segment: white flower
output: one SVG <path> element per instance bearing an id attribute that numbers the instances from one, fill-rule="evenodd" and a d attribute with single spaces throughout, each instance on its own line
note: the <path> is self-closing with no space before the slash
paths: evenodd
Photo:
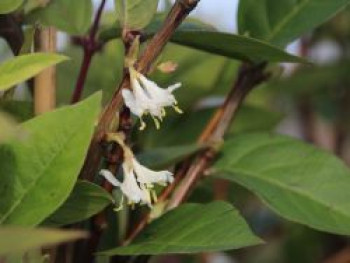
<path id="1" fill-rule="evenodd" d="M 165 107 L 173 107 L 177 112 L 182 113 L 182 112 L 177 106 L 177 102 L 175 97 L 172 93 L 181 86 L 181 83 L 177 83 L 168 87 L 167 89 L 160 88 L 156 83 L 148 79 L 143 75 L 132 68 L 130 68 L 130 78 L 132 90 L 124 89 L 122 91 L 122 95 L 124 99 L 126 106 L 130 109 L 132 113 L 140 118 L 141 122 L 141 130 L 145 128 L 145 124 L 142 119 L 143 115 L 150 114 L 154 121 L 157 128 L 161 127 L 159 121 L 161 121 L 166 114 Z"/>
<path id="2" fill-rule="evenodd" d="M 127 169 L 124 164 L 123 167 L 124 175 L 124 179 L 122 183 L 118 181 L 110 171 L 106 170 L 102 170 L 100 171 L 100 175 L 101 175 L 114 186 L 116 187 L 120 187 L 121 190 L 123 194 L 127 197 L 129 205 L 130 204 L 139 203 L 151 205 L 151 199 L 148 191 L 145 189 L 140 188 L 132 171 L 132 170 Z"/>
<path id="3" fill-rule="evenodd" d="M 165 184 L 170 183 L 174 180 L 171 172 L 167 171 L 161 171 L 157 172 L 149 169 L 142 165 L 132 156 L 125 161 L 122 166 L 124 175 L 124 179 L 122 183 L 116 179 L 110 171 L 106 170 L 101 170 L 100 173 L 103 177 L 113 185 L 120 188 L 122 192 L 127 198 L 129 204 L 133 204 L 137 203 L 146 204 L 151 207 L 152 205 L 152 201 L 156 201 L 156 196 L 154 190 L 153 191 L 154 184 L 167 185 Z"/>

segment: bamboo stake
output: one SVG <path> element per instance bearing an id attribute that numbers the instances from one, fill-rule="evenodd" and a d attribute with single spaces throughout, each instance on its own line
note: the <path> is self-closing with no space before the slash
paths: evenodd
<path id="1" fill-rule="evenodd" d="M 35 79 L 34 82 L 34 110 L 36 115 L 38 115 L 50 111 L 54 109 L 56 105 L 56 68 L 57 67 L 53 66 L 41 72 Z M 35 47 L 36 52 L 48 52 L 52 53 L 56 52 L 56 39 L 57 31 L 52 27 L 45 28 L 39 29 L 36 36 Z"/>

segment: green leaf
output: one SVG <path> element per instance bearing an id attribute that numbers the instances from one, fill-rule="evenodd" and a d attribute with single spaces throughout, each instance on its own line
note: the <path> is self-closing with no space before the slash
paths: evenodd
<path id="1" fill-rule="evenodd" d="M 0 112 L 0 144 L 10 138 L 16 131 L 16 123 L 9 115 L 2 112 Z"/>
<path id="2" fill-rule="evenodd" d="M 0 91 L 4 91 L 10 88 L 15 85 L 20 83 L 34 76 L 39 73 L 46 68 L 52 66 L 65 60 L 67 60 L 67 57 L 60 55 L 56 54 L 40 53 L 36 53 L 32 54 L 19 56 L 7 61 L 0 65 Z"/>
<path id="3" fill-rule="evenodd" d="M 16 10 L 17 9 L 22 5 L 23 1 L 24 0 L 1 0 L 0 5 L 0 14 L 4 14 L 9 13 Z"/>
<path id="4" fill-rule="evenodd" d="M 142 29 L 150 23 L 153 17 L 157 10 L 158 0 L 115 0 L 115 5 L 117 14 L 121 23 L 121 27 L 126 29 L 137 30 Z"/>
<path id="5" fill-rule="evenodd" d="M 160 218 L 155 220 L 149 225 L 145 229 L 130 245 L 102 252 L 100 254 L 109 256 L 118 255 L 153 255 L 173 253 L 194 253 L 235 249 L 260 244 L 261 240 L 253 234 L 244 220 L 239 214 L 237 210 L 228 203 L 218 201 L 206 205 L 196 204 L 187 204 L 168 212 Z"/>
<path id="6" fill-rule="evenodd" d="M 76 231 L 68 231 L 58 230 L 39 228 L 34 229 L 30 228 L 12 227 L 0 227 L 0 256 L 5 256 L 18 253 L 28 251 L 37 248 L 45 247 L 50 246 L 57 244 L 87 237 L 86 232 Z"/>
<path id="7" fill-rule="evenodd" d="M 141 137 L 146 141 L 146 146 L 150 148 L 157 147 L 162 147 L 172 145 L 176 146 L 180 144 L 187 145 L 195 143 L 203 130 L 216 110 L 211 108 L 209 109 L 204 109 L 178 116 L 177 116 L 176 120 L 170 123 L 166 123 L 160 130 L 155 132 L 149 128 L 144 132 L 145 134 Z M 270 111 L 262 107 L 258 107 L 250 105 L 243 105 L 239 111 L 235 120 L 226 133 L 226 136 L 246 132 L 272 131 L 281 120 L 283 116 L 279 113 Z M 179 136 L 180 133 L 184 136 Z"/>
<path id="8" fill-rule="evenodd" d="M 82 102 L 73 106 L 65 107 L 30 120 L 20 126 L 23 138 L 19 140 L 12 140 L 0 146 L 0 178 L 1 182 L 0 191 L 0 224 L 7 224 L 33 226 L 38 224 L 60 207 L 68 197 L 75 183 L 86 154 L 94 128 L 95 122 L 99 113 L 101 95 L 97 94 Z"/>
<path id="9" fill-rule="evenodd" d="M 186 145 L 176 146 L 171 147 L 157 148 L 145 151 L 138 155 L 137 158 L 142 164 L 150 168 L 155 169 L 163 169 L 182 160 L 192 154 L 193 154 L 202 148 L 202 146 L 195 144 L 190 145 Z"/>
<path id="10" fill-rule="evenodd" d="M 216 31 L 216 29 L 212 26 L 204 23 L 197 19 L 191 17 L 187 17 L 178 27 L 177 32 L 186 31 Z M 157 33 L 163 24 L 167 14 L 164 13 L 160 13 L 155 15 L 150 23 L 143 30 L 143 37 L 147 39 L 152 37 Z M 105 29 L 101 33 L 99 37 L 103 42 L 106 42 L 116 38 L 121 38 L 122 34 L 122 28 L 118 26 L 114 25 L 110 27 Z"/>
<path id="11" fill-rule="evenodd" d="M 282 50 L 267 43 L 265 43 L 259 40 L 242 36 L 224 33 L 199 31 L 190 31 L 176 32 L 171 39 L 173 42 L 201 50 L 235 59 L 246 61 L 255 62 L 267 61 L 270 62 L 286 62 L 305 63 L 306 61 L 302 58 L 291 55 Z"/>
<path id="12" fill-rule="evenodd" d="M 350 203 L 346 200 L 350 200 L 350 172 L 344 163 L 329 153 L 297 140 L 286 136 L 265 134 L 252 134 L 239 136 L 227 141 L 222 149 L 222 158 L 214 165 L 214 173 L 223 178 L 234 181 L 249 189 L 255 193 L 276 212 L 287 219 L 324 231 L 341 234 L 350 234 Z"/>
<path id="13" fill-rule="evenodd" d="M 34 109 L 33 102 L 25 101 L 5 100 L 4 101 L 0 101 L 0 108 L 3 112 L 7 113 L 17 121 L 20 122 L 26 121 L 34 117 Z"/>
<path id="14" fill-rule="evenodd" d="M 290 54 L 278 48 L 257 39 L 250 38 L 243 36 L 217 32 L 213 31 L 208 31 L 208 28 L 197 22 L 193 21 L 186 24 L 178 29 L 173 35 L 171 39 L 172 42 L 197 49 L 226 57 L 245 61 L 254 62 L 268 61 L 271 62 L 284 62 L 307 63 L 304 59 Z M 103 31 L 100 37 L 105 41 L 120 37 L 121 33 L 121 29 L 113 28 Z M 154 21 L 146 30 L 146 36 L 150 37 L 154 35 L 158 27 L 158 22 Z"/>
<path id="15" fill-rule="evenodd" d="M 65 0 L 52 0 L 44 7 L 35 9 L 32 13 L 27 19 L 31 22 L 35 23 L 38 21 L 48 26 L 53 26 L 57 28 L 62 31 L 69 33 L 69 34 L 82 35 L 86 33 L 91 25 L 91 20 L 93 13 L 93 6 L 91 0 L 81 0 L 77 1 Z"/>
<path id="16" fill-rule="evenodd" d="M 278 0 L 280 1 L 272 0 L 241 0 L 238 15 L 239 34 L 247 34 L 252 37 L 264 40 L 273 44 L 284 47 L 289 43 L 321 24 L 327 20 L 350 3 L 350 0 Z"/>
<path id="17" fill-rule="evenodd" d="M 105 207 L 113 202 L 113 197 L 109 193 L 99 186 L 95 184 L 85 181 L 78 181 L 72 192 L 69 197 L 58 210 L 53 213 L 46 221 L 45 219 L 44 225 L 55 226 L 59 226 L 76 223 L 87 219 L 96 214 L 105 208 Z"/>

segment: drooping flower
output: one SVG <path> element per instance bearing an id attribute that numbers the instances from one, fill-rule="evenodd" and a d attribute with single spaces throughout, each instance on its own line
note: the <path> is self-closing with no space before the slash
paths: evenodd
<path id="1" fill-rule="evenodd" d="M 181 86 L 181 83 L 177 83 L 172 85 L 165 89 L 161 88 L 154 82 L 148 79 L 143 75 L 135 70 L 135 69 L 131 67 L 129 68 L 130 74 L 130 78 L 132 90 L 124 89 L 122 91 L 122 95 L 124 99 L 126 106 L 130 109 L 132 113 L 140 118 L 141 123 L 140 130 L 142 130 L 145 128 L 145 124 L 142 118 L 145 115 L 150 114 L 154 121 L 157 128 L 161 127 L 160 126 L 160 122 L 166 114 L 165 107 L 172 107 L 179 113 L 183 112 L 177 107 L 177 101 L 175 97 L 172 93 Z"/>
<path id="2" fill-rule="evenodd" d="M 165 185 L 174 181 L 173 176 L 171 172 L 165 170 L 163 171 L 154 171 L 147 168 L 139 163 L 133 155 L 128 154 L 122 165 L 124 177 L 122 184 L 119 180 L 118 181 L 115 177 L 110 171 L 106 170 L 101 170 L 100 173 L 108 181 L 113 185 L 120 188 L 122 192 L 128 199 L 128 204 L 137 204 L 135 203 L 145 204 L 151 207 L 153 202 L 155 202 L 157 198 L 154 189 L 154 184 Z"/>

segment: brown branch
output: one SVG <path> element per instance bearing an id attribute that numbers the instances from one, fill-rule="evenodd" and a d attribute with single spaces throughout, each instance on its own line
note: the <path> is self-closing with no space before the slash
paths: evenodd
<path id="1" fill-rule="evenodd" d="M 91 142 L 89 150 L 83 167 L 81 172 L 80 177 L 90 180 L 94 177 L 97 172 L 101 157 L 101 151 L 100 144 L 103 139 L 106 132 L 115 130 L 116 125 L 113 121 L 116 113 L 122 106 L 121 90 L 130 88 L 130 84 L 128 72 L 124 72 L 124 76 L 121 83 L 115 92 L 110 102 L 104 111 L 101 117 L 94 136 Z M 169 13 L 162 27 L 152 39 L 136 64 L 136 69 L 142 73 L 146 73 L 156 58 L 157 58 L 176 29 L 187 16 L 190 11 L 196 6 L 199 0 L 178 0 Z"/>

